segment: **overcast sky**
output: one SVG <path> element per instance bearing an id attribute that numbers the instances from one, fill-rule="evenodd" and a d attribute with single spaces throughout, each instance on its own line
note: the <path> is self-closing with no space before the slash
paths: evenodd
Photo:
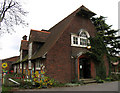
<path id="1" fill-rule="evenodd" d="M 3 59 L 15 56 L 17 56 L 20 54 L 19 52 L 21 40 L 23 35 L 25 35 L 29 36 L 30 30 L 30 29 L 34 29 L 39 30 L 44 29 L 48 30 L 49 29 L 60 21 L 74 11 L 82 5 L 83 5 L 92 11 L 97 14 L 97 16 L 103 15 L 102 16 L 108 17 L 106 21 L 109 25 L 113 25 L 113 27 L 112 28 L 116 30 L 117 28 L 118 30 L 118 4 L 119 0 L 24 0 L 23 5 L 25 6 L 23 6 L 29 13 L 27 17 L 26 18 L 27 22 L 29 23 L 29 27 L 22 28 L 21 26 L 16 26 L 15 28 L 16 32 L 14 33 L 13 31 L 12 35 L 10 34 L 5 34 L 0 37 L 0 59 Z"/>

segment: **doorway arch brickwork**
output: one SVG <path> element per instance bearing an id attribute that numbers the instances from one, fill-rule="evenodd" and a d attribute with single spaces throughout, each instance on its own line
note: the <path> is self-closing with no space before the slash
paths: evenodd
<path id="1" fill-rule="evenodd" d="M 86 68 L 83 68 L 84 71 L 83 72 L 81 72 L 83 76 L 82 76 L 82 78 L 95 78 L 96 77 L 96 69 L 95 69 L 95 65 L 94 62 L 92 61 L 92 59 L 86 56 L 86 55 L 81 53 L 81 55 L 79 57 L 77 57 L 77 60 L 76 60 L 77 62 L 76 63 L 77 63 L 77 66 L 76 67 L 77 67 L 77 73 L 76 74 L 77 74 L 78 81 L 81 78 L 80 73 L 81 70 L 80 70 L 80 59 L 85 59 L 88 60 L 88 63 L 83 64 L 84 65 L 84 67 L 86 67 Z M 88 70 L 89 72 L 85 73 Z M 88 65 L 88 68 L 87 68 Z M 81 69 L 82 69 L 82 66 Z M 87 74 L 87 75 L 84 74 Z M 85 66 L 85 65 L 87 65 Z M 87 76 L 87 75 L 89 75 Z M 87 61 L 86 62 L 87 62 Z"/>

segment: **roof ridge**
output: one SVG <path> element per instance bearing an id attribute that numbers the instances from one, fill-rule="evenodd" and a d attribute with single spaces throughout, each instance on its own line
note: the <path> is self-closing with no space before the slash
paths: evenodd
<path id="1" fill-rule="evenodd" d="M 31 31 L 34 31 L 46 33 L 50 34 L 51 32 L 44 31 L 38 30 L 31 29 Z"/>

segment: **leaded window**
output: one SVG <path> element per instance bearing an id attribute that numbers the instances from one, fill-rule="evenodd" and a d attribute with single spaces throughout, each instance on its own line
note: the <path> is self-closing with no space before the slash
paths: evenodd
<path id="1" fill-rule="evenodd" d="M 89 44 L 90 43 L 88 39 L 90 37 L 87 31 L 83 29 L 81 29 L 78 35 L 76 34 L 71 34 L 71 46 L 83 47 L 87 47 Z"/>
<path id="2" fill-rule="evenodd" d="M 73 44 L 78 44 L 78 37 L 73 37 Z"/>

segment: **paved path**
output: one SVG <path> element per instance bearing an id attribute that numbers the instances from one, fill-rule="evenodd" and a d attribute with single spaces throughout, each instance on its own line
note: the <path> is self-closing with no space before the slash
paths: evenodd
<path id="1" fill-rule="evenodd" d="M 116 81 L 114 82 L 108 82 L 99 84 L 95 83 L 93 84 L 82 85 L 73 87 L 60 87 L 54 88 L 40 89 L 22 89 L 17 91 L 27 91 L 25 92 L 30 91 L 118 91 L 118 82 Z"/>

